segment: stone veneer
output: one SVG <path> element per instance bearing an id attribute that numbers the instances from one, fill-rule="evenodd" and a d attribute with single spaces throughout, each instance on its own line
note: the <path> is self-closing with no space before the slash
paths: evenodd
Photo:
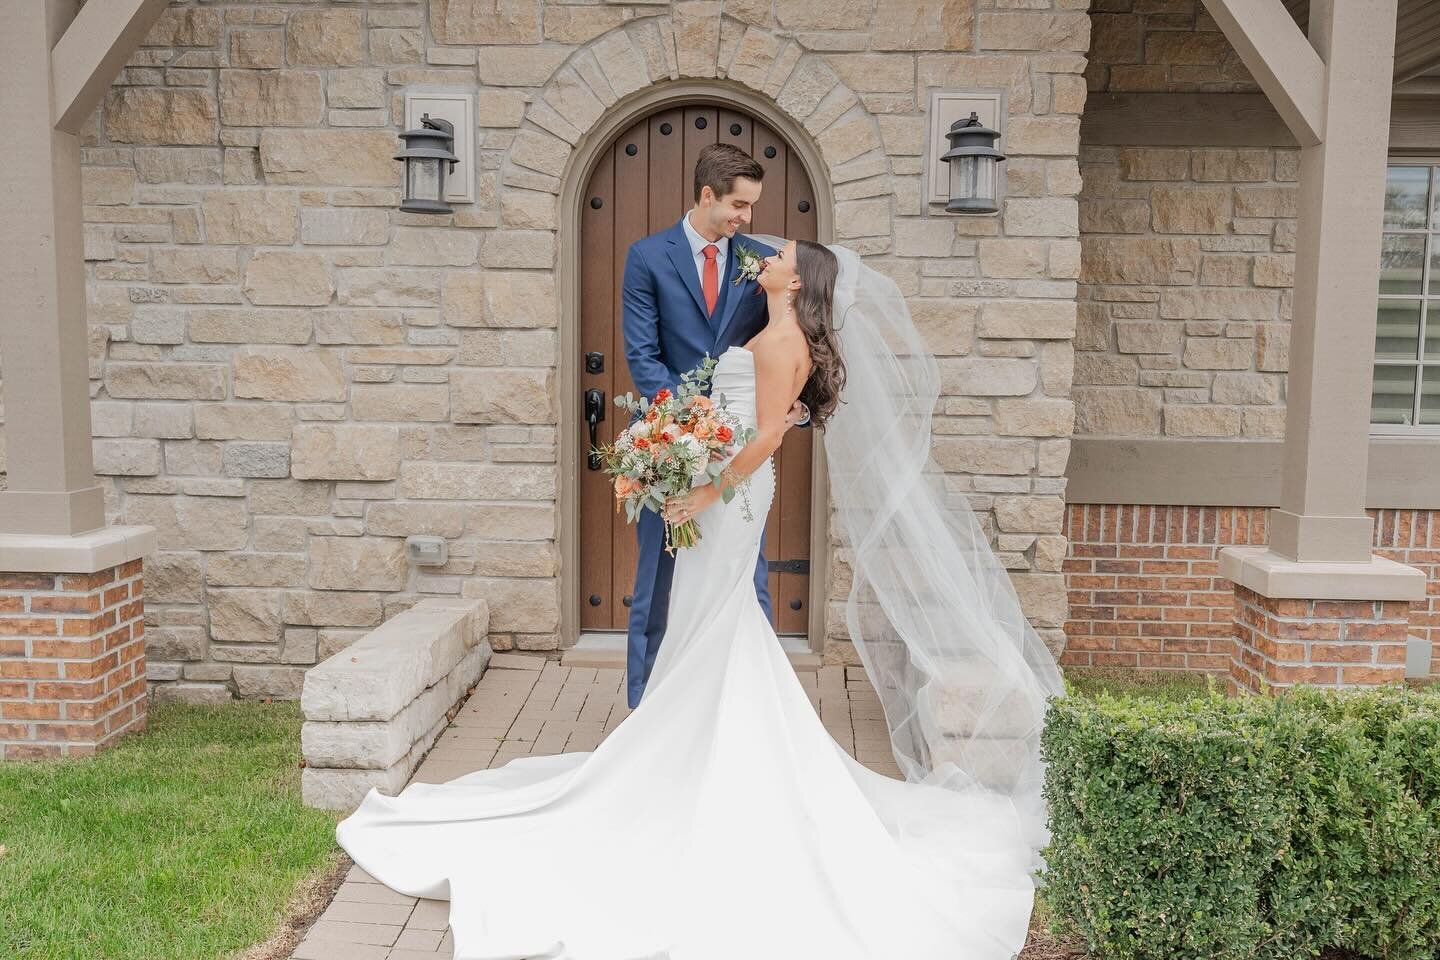
<path id="1" fill-rule="evenodd" d="M 172 3 L 116 80 L 82 135 L 95 458 L 111 521 L 155 526 L 159 548 L 147 558 L 149 673 L 158 698 L 297 697 L 305 669 L 426 596 L 486 599 L 495 649 L 554 649 L 561 641 L 559 490 L 558 380 L 561 315 L 555 272 L 564 237 L 558 198 L 585 135 L 645 89 L 682 80 L 750 92 L 806 137 L 824 164 L 811 175 L 835 197 L 834 233 L 896 279 L 942 365 L 935 455 L 995 534 L 1031 619 L 1057 649 L 1063 640 L 1064 475 L 1074 414 L 1070 394 L 1079 265 L 1077 151 L 1090 23 L 1085 0 L 1042 0 L 1005 8 L 963 0 L 709 0 L 589 4 L 479 0 Z M 998 88 L 1007 93 L 1008 194 L 1000 217 L 953 217 L 922 199 L 929 87 Z M 428 87 L 477 92 L 475 201 L 441 217 L 398 213 L 396 146 L 405 90 Z M 408 534 L 445 536 L 450 560 L 443 568 L 413 568 L 403 550 Z M 829 656 L 849 655 L 831 612 Z"/>
<path id="2" fill-rule="evenodd" d="M 91 755 L 127 732 L 146 727 L 147 701 L 142 561 L 137 559 L 94 573 L 0 573 L 0 761 Z"/>
<path id="3" fill-rule="evenodd" d="M 1071 504 L 1066 512 L 1070 553 L 1065 564 L 1071 614 L 1062 664 L 1082 666 L 1115 666 L 1225 673 L 1230 670 L 1235 633 L 1236 586 L 1219 574 L 1218 551 L 1227 545 L 1266 545 L 1266 508 Z M 1407 605 L 1400 661 L 1402 672 L 1404 632 L 1428 640 L 1432 648 L 1431 675 L 1440 678 L 1440 510 L 1369 510 L 1375 522 L 1374 549 L 1381 556 L 1423 570 L 1428 581 L 1427 600 Z M 1263 605 L 1303 603 L 1320 604 L 1319 619 L 1341 620 L 1354 615 L 1330 616 L 1324 601 L 1284 601 L 1256 598 Z M 1386 607 L 1386 617 L 1393 619 L 1393 608 Z"/>

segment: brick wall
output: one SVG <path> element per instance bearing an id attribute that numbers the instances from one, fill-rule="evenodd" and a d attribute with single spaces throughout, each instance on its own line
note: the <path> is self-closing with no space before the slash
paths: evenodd
<path id="1" fill-rule="evenodd" d="M 0 760 L 90 755 L 124 733 L 144 728 L 147 710 L 142 563 L 139 559 L 92 574 L 0 573 Z"/>
<path id="2" fill-rule="evenodd" d="M 1067 644 L 1061 663 L 1084 666 L 1121 666 L 1228 673 L 1233 646 L 1234 586 L 1218 573 L 1218 549 L 1231 545 L 1264 545 L 1267 541 L 1266 508 L 1071 504 L 1066 508 L 1070 552 L 1064 564 L 1072 619 L 1066 624 Z M 1425 570 L 1429 581 L 1428 598 L 1409 607 L 1409 632 L 1433 644 L 1432 675 L 1440 675 L 1440 511 L 1369 510 L 1376 522 L 1374 544 L 1378 554 Z"/>

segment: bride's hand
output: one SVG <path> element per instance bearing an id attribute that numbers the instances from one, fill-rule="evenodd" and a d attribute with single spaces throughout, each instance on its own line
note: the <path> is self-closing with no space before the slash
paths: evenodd
<path id="1" fill-rule="evenodd" d="M 719 489 L 712 484 L 706 484 L 696 488 L 684 497 L 673 497 L 667 500 L 664 517 L 673 524 L 682 523 L 694 517 L 720 499 Z"/>
<path id="2" fill-rule="evenodd" d="M 806 404 L 799 400 L 796 400 L 785 417 L 785 423 L 787 429 L 796 425 L 805 423 L 809 418 L 810 413 Z"/>

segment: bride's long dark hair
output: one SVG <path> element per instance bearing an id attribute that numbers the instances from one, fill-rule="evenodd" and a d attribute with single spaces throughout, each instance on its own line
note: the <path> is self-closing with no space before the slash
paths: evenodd
<path id="1" fill-rule="evenodd" d="M 822 244 L 807 240 L 797 240 L 796 267 L 801 286 L 794 300 L 795 314 L 808 343 L 813 369 L 798 398 L 809 407 L 812 426 L 823 428 L 838 406 L 846 378 L 846 370 L 833 322 L 833 298 L 839 267 L 835 254 Z"/>

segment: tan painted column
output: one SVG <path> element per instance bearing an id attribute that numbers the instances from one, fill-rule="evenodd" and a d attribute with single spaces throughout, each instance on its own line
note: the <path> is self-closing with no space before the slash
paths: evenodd
<path id="1" fill-rule="evenodd" d="M 1372 521 L 1364 515 L 1377 290 L 1396 21 L 1396 0 L 1312 0 L 1309 38 L 1325 64 L 1322 140 L 1301 149 L 1295 281 L 1281 503 L 1270 515 L 1271 549 L 1289 560 L 1367 562 L 1371 557 Z"/>
<path id="2" fill-rule="evenodd" d="M 0 333 L 8 489 L 0 493 L 0 533 L 71 535 L 104 526 L 103 496 L 92 469 L 85 279 L 83 259 L 79 140 L 52 128 L 52 77 L 50 51 L 76 14 L 75 0 L 29 0 L 6 5 L 5 27 L 0 32 L 0 174 L 0 204 L 6 225 L 0 233 Z"/>

